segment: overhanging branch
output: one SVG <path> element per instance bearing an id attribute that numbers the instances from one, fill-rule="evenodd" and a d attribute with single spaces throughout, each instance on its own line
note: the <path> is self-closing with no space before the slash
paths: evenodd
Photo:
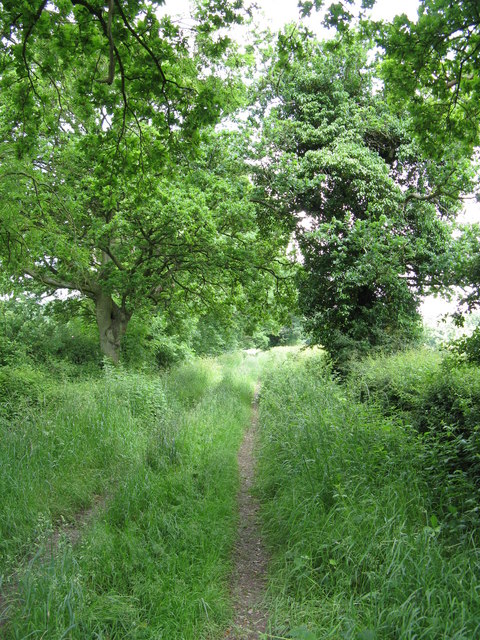
<path id="1" fill-rule="evenodd" d="M 111 85 L 114 79 L 115 65 L 115 49 L 113 37 L 112 32 L 112 27 L 114 7 L 114 0 L 109 0 L 108 14 L 107 27 L 107 36 L 109 43 L 109 70 L 107 78 L 99 81 L 99 82 Z"/>

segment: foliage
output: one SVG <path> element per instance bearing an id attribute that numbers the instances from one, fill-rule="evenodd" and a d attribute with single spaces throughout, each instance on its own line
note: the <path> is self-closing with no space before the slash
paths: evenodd
<path id="1" fill-rule="evenodd" d="M 21 362 L 38 366 L 47 365 L 51 371 L 60 368 L 62 362 L 78 366 L 78 371 L 85 371 L 89 366 L 91 370 L 98 369 L 100 363 L 96 332 L 91 319 L 80 315 L 72 317 L 58 316 L 55 311 L 56 302 L 40 302 L 37 298 L 26 295 L 18 295 L 0 301 L 0 366 L 9 365 L 17 366 Z M 74 366 L 68 369 L 74 375 Z"/>
<path id="2" fill-rule="evenodd" d="M 454 3 L 443 0 L 426 0 L 420 4 L 417 20 L 412 22 L 404 15 L 396 17 L 391 25 L 383 25 L 377 41 L 383 48 L 380 64 L 381 75 L 385 82 L 385 91 L 391 109 L 400 112 L 407 108 L 411 118 L 411 129 L 415 138 L 428 155 L 438 164 L 455 166 L 455 158 L 459 164 L 472 161 L 470 185 L 463 188 L 463 195 L 478 191 L 478 158 L 476 152 L 480 139 L 479 115 L 480 79 L 478 71 L 480 63 L 480 47 L 478 3 L 474 0 L 464 0 Z M 442 275 L 444 287 L 459 286 L 466 291 L 460 315 L 477 307 L 479 298 L 478 228 L 462 226 L 460 236 L 453 245 Z M 450 179 L 446 175 L 444 187 L 448 192 Z"/>
<path id="3" fill-rule="evenodd" d="M 393 418 L 401 419 L 421 433 L 425 443 L 424 464 L 436 485 L 452 490 L 447 500 L 440 497 L 441 508 L 446 510 L 445 519 L 457 521 L 459 512 L 466 519 L 476 518 L 476 503 L 480 489 L 480 461 L 480 371 L 477 366 L 463 362 L 449 356 L 443 359 L 433 351 L 424 350 L 406 352 L 395 356 L 371 358 L 357 364 L 352 370 L 350 381 L 359 399 L 381 407 L 382 412 Z M 465 496 L 463 489 L 456 496 L 456 485 L 467 487 L 469 495 Z"/>
<path id="4" fill-rule="evenodd" d="M 452 150 L 452 143 L 461 146 L 464 156 L 470 157 L 474 148 L 479 142 L 479 112 L 480 82 L 478 71 L 480 64 L 480 38 L 479 33 L 480 19 L 477 0 L 463 0 L 453 3 L 446 0 L 424 0 L 420 5 L 416 22 L 412 22 L 404 15 L 396 16 L 391 25 L 385 25 L 379 41 L 386 51 L 381 63 L 382 73 L 392 105 L 407 105 L 412 117 L 417 137 L 433 156 L 442 161 Z"/>
<path id="5" fill-rule="evenodd" d="M 150 377 L 107 366 L 102 380 L 76 382 L 57 389 L 40 411 L 26 408 L 10 426 L 1 421 L 0 462 L 3 507 L 0 516 L 0 574 L 7 597 L 0 606 L 10 605 L 8 623 L 2 627 L 2 638 L 16 638 L 39 633 L 51 638 L 70 637 L 204 638 L 221 635 L 230 615 L 227 581 L 230 570 L 231 549 L 234 542 L 237 480 L 236 453 L 243 430 L 250 418 L 254 378 L 257 374 L 258 362 L 238 354 L 218 361 L 206 360 L 181 365 L 165 375 Z M 67 535 L 62 537 L 55 555 L 50 554 L 50 535 L 96 501 L 95 496 L 106 498 L 82 529 L 82 541 L 72 548 Z M 13 590 L 9 590 L 12 564 L 23 558 Z"/>
<path id="6" fill-rule="evenodd" d="M 35 16 L 24 2 L 7 30 L 14 8 L 3 4 L 0 19 L 9 35 L 3 42 L 0 142 L 2 161 L 0 182 L 2 265 L 27 288 L 75 290 L 94 301 L 102 351 L 117 362 L 122 338 L 133 313 L 148 305 L 171 306 L 188 298 L 194 305 L 233 304 L 240 296 L 251 302 L 273 286 L 276 263 L 285 241 L 276 233 L 259 235 L 246 169 L 238 159 L 234 132 L 215 134 L 209 127 L 241 102 L 241 84 L 228 65 L 229 39 L 218 35 L 219 28 L 238 20 L 237 3 L 200 4 L 201 19 L 194 42 L 167 17 L 159 20 L 153 3 L 116 1 L 111 34 L 101 9 L 87 3 L 75 2 L 43 3 Z M 114 76 L 112 82 L 102 82 L 103 52 L 113 42 Z M 222 80 L 215 71 L 222 61 Z"/>
<path id="7" fill-rule="evenodd" d="M 447 162 L 441 166 L 435 165 L 418 148 L 408 130 L 408 123 L 390 113 L 381 95 L 373 91 L 373 77 L 363 44 L 353 36 L 322 44 L 289 30 L 281 36 L 272 57 L 265 87 L 264 108 L 260 107 L 263 120 L 263 139 L 259 146 L 256 173 L 256 198 L 263 207 L 263 216 L 294 228 L 303 263 L 303 273 L 299 279 L 300 303 L 314 340 L 322 344 L 335 360 L 342 360 L 357 352 L 361 354 L 373 347 L 398 347 L 413 339 L 419 333 L 418 298 L 425 288 L 438 285 L 438 276 L 447 258 L 450 230 L 439 218 L 453 216 L 458 209 L 458 195 L 468 183 L 470 173 L 466 164 Z"/>
<path id="8" fill-rule="evenodd" d="M 473 511 L 471 484 L 450 478 L 450 482 L 437 482 L 441 476 L 427 466 L 427 460 L 443 464 L 430 450 L 431 442 L 423 442 L 411 427 L 394 417 L 383 416 L 377 407 L 356 402 L 347 389 L 333 380 L 323 356 L 304 351 L 294 355 L 281 367 L 272 367 L 264 378 L 260 403 L 261 428 L 258 487 L 263 503 L 264 527 L 272 554 L 268 597 L 272 613 L 270 633 L 274 636 L 297 637 L 301 630 L 310 638 L 434 638 L 446 636 L 467 639 L 478 633 L 479 605 L 476 595 L 480 578 L 478 571 L 478 542 L 473 541 L 479 518 Z M 453 526 L 450 510 L 458 509 Z"/>
<path id="9" fill-rule="evenodd" d="M 480 365 L 480 328 L 477 326 L 471 335 L 463 336 L 453 341 L 449 344 L 449 348 L 452 354 L 461 360 L 463 359 L 470 363 L 477 365 Z"/>
<path id="10" fill-rule="evenodd" d="M 363 402 L 370 402 L 379 404 L 383 412 L 389 415 L 398 415 L 402 412 L 410 414 L 414 411 L 422 412 L 425 389 L 431 385 L 441 370 L 442 357 L 439 352 L 431 349 L 411 349 L 391 355 L 381 355 L 371 356 L 352 364 L 350 381 L 359 400 Z"/>
<path id="11" fill-rule="evenodd" d="M 354 8 L 358 13 L 358 17 L 364 17 L 365 13 L 364 10 L 369 9 L 375 4 L 375 0 L 362 0 L 360 7 L 354 0 L 342 0 L 328 4 L 324 0 L 299 0 L 298 4 L 301 10 L 301 16 L 310 15 L 312 9 L 319 11 L 325 8 L 325 4 L 327 4 L 323 22 L 324 25 L 329 28 L 334 28 L 340 33 L 347 31 L 351 23 L 355 16 L 352 12 Z M 351 6 L 357 4 L 357 6 Z"/>

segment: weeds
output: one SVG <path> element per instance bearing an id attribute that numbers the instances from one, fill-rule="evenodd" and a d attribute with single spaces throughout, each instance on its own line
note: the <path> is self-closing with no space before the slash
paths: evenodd
<path id="1" fill-rule="evenodd" d="M 392 416 L 388 417 L 377 406 L 356 402 L 345 387 L 337 384 L 320 356 L 304 353 L 277 371 L 271 371 L 263 385 L 260 409 L 261 437 L 259 491 L 263 501 L 265 529 L 274 557 L 269 592 L 272 611 L 271 633 L 281 637 L 376 639 L 453 638 L 466 640 L 480 635 L 480 607 L 477 594 L 480 587 L 479 552 L 471 536 L 464 536 L 462 544 L 446 531 L 440 513 L 435 511 L 442 488 L 431 486 L 429 473 L 424 467 L 425 449 L 414 428 Z"/>
<path id="2" fill-rule="evenodd" d="M 2 540 L 8 541 L 10 557 L 17 556 L 37 538 L 39 551 L 20 575 L 19 594 L 10 608 L 8 624 L 3 630 L 6 638 L 44 637 L 53 639 L 70 638 L 201 639 L 227 623 L 231 612 L 227 585 L 230 569 L 230 555 L 236 528 L 237 450 L 244 427 L 248 424 L 257 364 L 254 358 L 239 355 L 182 365 L 157 379 L 114 370 L 107 371 L 104 380 L 70 386 L 62 390 L 62 402 L 38 415 L 29 428 L 28 437 L 30 443 L 47 418 L 53 421 L 38 450 L 38 465 L 33 465 L 30 457 L 17 456 L 16 464 L 25 464 L 25 475 L 18 475 L 8 511 L 10 528 Z M 108 492 L 107 506 L 74 549 L 66 538 L 47 563 L 43 544 L 34 525 L 27 536 L 23 532 L 36 512 L 47 521 L 46 529 L 62 514 L 73 514 L 78 506 L 90 501 L 92 492 Z M 27 515 L 18 514 L 20 493 L 31 494 Z M 51 487 L 39 501 L 37 492 L 29 489 L 29 483 Z"/>

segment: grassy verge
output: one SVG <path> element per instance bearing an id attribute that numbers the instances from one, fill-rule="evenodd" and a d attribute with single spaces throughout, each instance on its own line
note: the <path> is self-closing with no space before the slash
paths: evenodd
<path id="1" fill-rule="evenodd" d="M 236 519 L 235 497 L 237 485 L 236 452 L 244 429 L 249 420 L 257 360 L 239 355 L 181 366 L 158 380 L 113 371 L 101 382 L 79 384 L 65 389 L 63 399 L 43 408 L 28 427 L 29 440 L 19 452 L 20 435 L 13 432 L 6 456 L 16 454 L 3 481 L 10 487 L 9 509 L 1 509 L 5 558 L 17 558 L 29 546 L 42 544 L 37 523 L 48 521 L 50 529 L 61 516 L 67 517 L 92 499 L 92 494 L 105 492 L 110 495 L 105 512 L 93 523 L 80 543 L 73 549 L 66 539 L 61 540 L 57 553 L 46 561 L 40 552 L 22 572 L 18 599 L 2 632 L 6 638 L 203 639 L 227 622 L 230 614 L 227 584 Z M 28 453 L 34 445 L 39 462 L 34 464 Z M 24 492 L 28 500 L 19 499 Z"/>
<path id="2" fill-rule="evenodd" d="M 269 595 L 272 610 L 271 633 L 278 638 L 354 640 L 445 639 L 467 640 L 480 636 L 480 553 L 474 541 L 474 531 L 464 532 L 461 541 L 445 527 L 437 508 L 442 487 L 432 486 L 426 460 L 425 443 L 411 426 L 385 414 L 377 405 L 360 403 L 333 380 L 320 355 L 307 352 L 291 358 L 290 362 L 266 376 L 262 390 L 260 408 L 261 441 L 258 488 L 262 499 L 266 535 L 273 555 Z"/>

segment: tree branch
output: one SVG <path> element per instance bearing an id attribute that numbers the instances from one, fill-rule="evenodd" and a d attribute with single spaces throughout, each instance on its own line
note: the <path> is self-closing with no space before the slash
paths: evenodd
<path id="1" fill-rule="evenodd" d="M 107 78 L 103 80 L 99 80 L 100 83 L 105 83 L 111 85 L 114 79 L 115 65 L 115 49 L 114 42 L 112 34 L 112 27 L 114 7 L 114 0 L 109 0 L 108 14 L 107 29 L 107 36 L 109 43 L 109 70 Z"/>
<path id="2" fill-rule="evenodd" d="M 25 34 L 23 41 L 22 52 L 22 57 L 26 63 L 26 48 L 27 42 L 36 24 L 40 18 L 43 11 L 48 3 L 48 0 L 43 0 L 40 5 L 34 17 L 32 22 L 29 26 Z"/>
<path id="3" fill-rule="evenodd" d="M 139 35 L 131 25 L 126 16 L 119 0 L 114 0 L 125 26 L 135 39 L 149 55 L 156 66 L 162 80 L 162 93 L 164 93 L 164 88 L 167 83 L 172 84 L 178 88 L 187 91 L 193 92 L 194 89 L 180 85 L 176 82 L 167 78 L 157 57 L 148 45 Z"/>
<path id="4" fill-rule="evenodd" d="M 31 269 L 25 269 L 24 273 L 29 276 L 33 279 L 56 289 L 65 289 L 81 291 L 83 293 L 85 289 L 71 282 L 66 281 L 62 279 L 45 274 L 39 272 L 34 269 L 30 268 Z"/>
<path id="5" fill-rule="evenodd" d="M 452 88 L 458 85 L 460 85 L 462 78 L 460 73 L 460 77 L 456 79 L 454 79 L 446 83 L 446 88 Z M 468 80 L 469 81 L 474 79 L 474 75 L 472 74 L 468 74 L 463 77 L 464 80 Z"/>
<path id="6" fill-rule="evenodd" d="M 101 249 L 112 261 L 115 265 L 120 271 L 124 271 L 126 269 L 111 251 L 109 248 L 101 247 Z"/>

